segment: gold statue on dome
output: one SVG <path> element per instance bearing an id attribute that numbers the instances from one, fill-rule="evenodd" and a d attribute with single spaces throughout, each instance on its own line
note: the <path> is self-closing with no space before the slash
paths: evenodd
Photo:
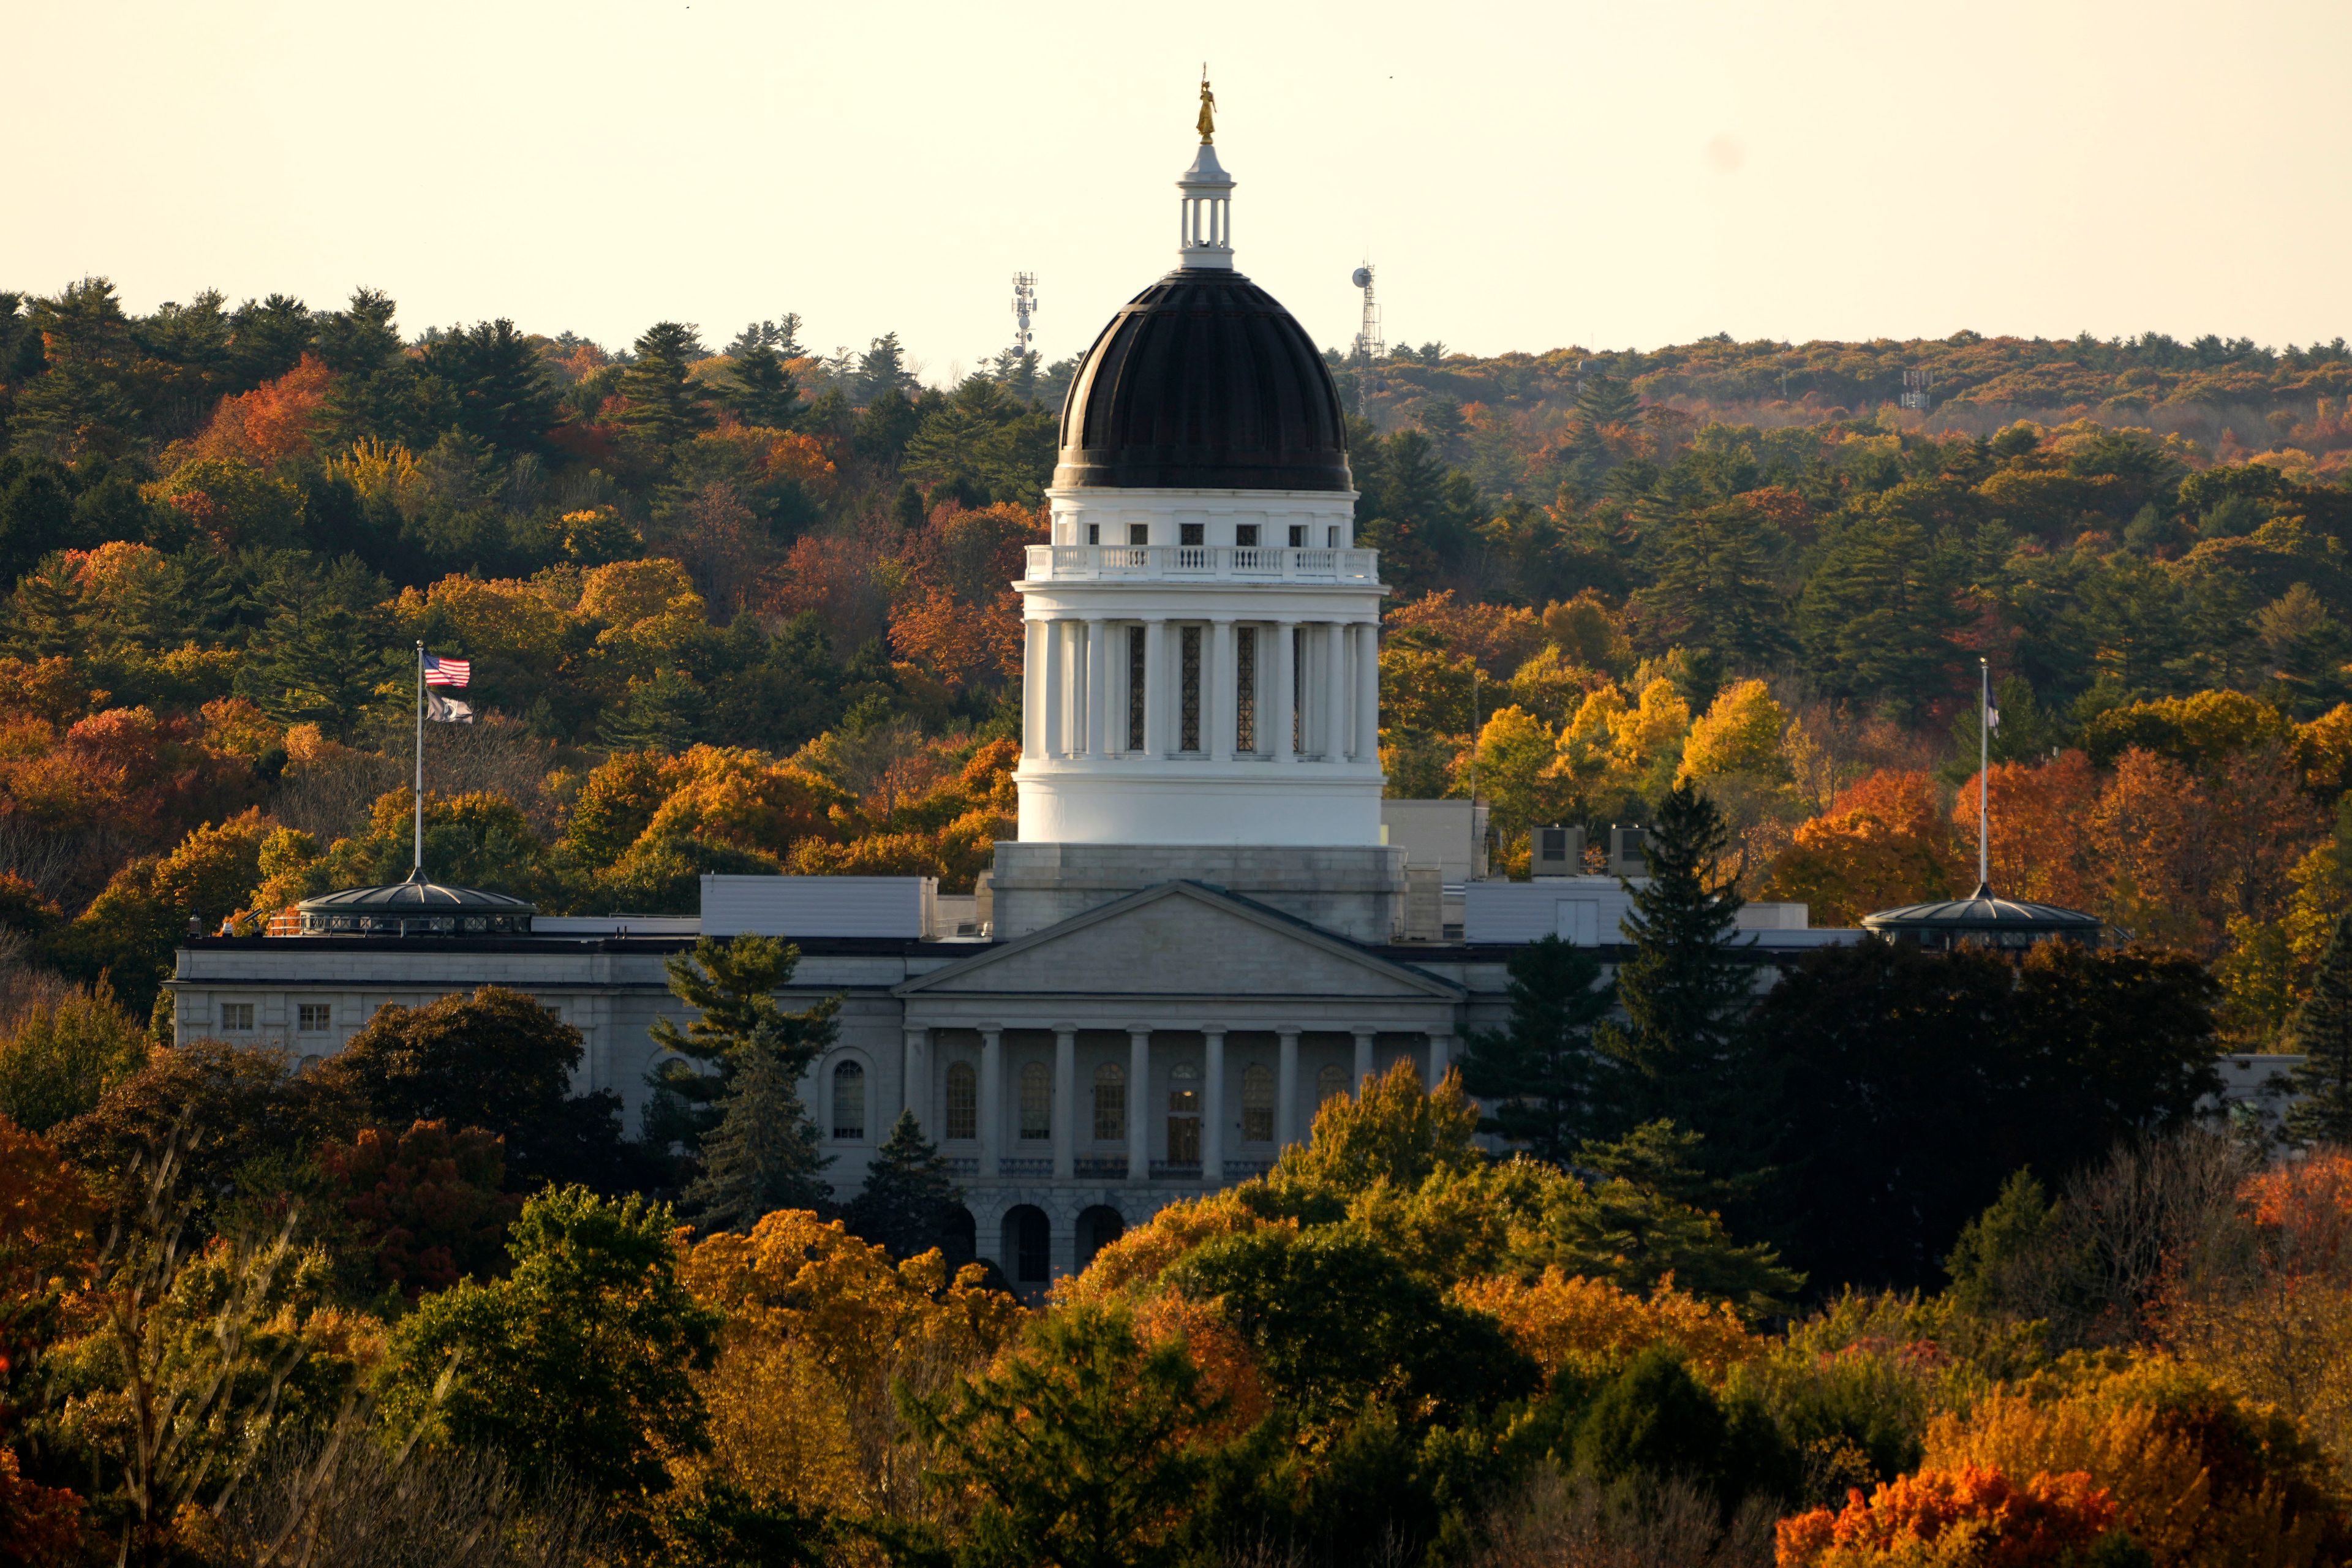
<path id="1" fill-rule="evenodd" d="M 1215 99 L 1210 85 L 1204 62 L 1201 91 L 1201 107 L 1197 121 L 1197 126 L 1202 145 L 1212 144 L 1213 138 L 1213 114 L 1215 107 Z"/>

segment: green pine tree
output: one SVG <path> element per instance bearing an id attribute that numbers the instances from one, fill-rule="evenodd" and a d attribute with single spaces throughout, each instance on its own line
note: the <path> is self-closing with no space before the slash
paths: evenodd
<path id="1" fill-rule="evenodd" d="M 912 1110 L 901 1111 L 888 1138 L 869 1165 L 863 1191 L 846 1205 L 843 1217 L 848 1229 L 867 1241 L 887 1247 L 894 1257 L 903 1260 L 942 1246 L 946 1215 L 962 1198 L 936 1145 L 925 1138 Z"/>
<path id="2" fill-rule="evenodd" d="M 1634 952 L 1619 969 L 1615 984 L 1626 1021 L 1600 1031 L 1601 1048 L 1629 1069 L 1634 1122 L 1665 1116 L 1708 1135 L 1732 1125 L 1736 1037 L 1755 996 L 1754 970 L 1740 955 L 1733 935 L 1743 900 L 1737 890 L 1737 876 L 1724 865 L 1730 849 L 1729 829 L 1709 796 L 1685 781 L 1677 784 L 1664 802 L 1643 849 L 1648 876 L 1641 885 L 1626 884 L 1633 903 L 1624 923 Z"/>
<path id="3" fill-rule="evenodd" d="M 720 1102 L 754 1046 L 775 1058 L 788 1083 L 797 1085 L 835 1037 L 840 997 L 826 997 L 802 1012 L 787 1012 L 774 995 L 790 980 L 800 958 L 799 949 L 775 937 L 749 934 L 729 939 L 703 937 L 689 953 L 674 954 L 665 963 L 671 992 L 700 1013 L 682 1029 L 669 1018 L 657 1018 L 649 1033 L 667 1054 L 647 1077 L 656 1097 L 647 1110 L 647 1137 L 657 1142 L 677 1142 L 695 1151 L 723 1116 Z"/>
<path id="4" fill-rule="evenodd" d="M 2286 1035 L 2292 1048 L 2305 1055 L 2305 1064 L 2288 1076 L 2289 1088 L 2299 1097 L 2287 1112 L 2284 1125 L 2290 1137 L 2307 1143 L 2352 1144 L 2352 913 L 2341 918 L 2316 967 L 2310 992 L 2291 1019 Z"/>
<path id="5" fill-rule="evenodd" d="M 820 1176 L 833 1157 L 819 1153 L 818 1133 L 797 1087 L 805 1064 L 794 1067 L 794 1059 L 811 1055 L 793 1042 L 793 1030 L 772 1019 L 755 1026 L 751 1037 L 730 1055 L 731 1070 L 713 1108 L 717 1123 L 703 1136 L 701 1169 L 686 1192 L 686 1205 L 706 1229 L 747 1232 L 765 1215 L 783 1208 L 819 1209 L 831 1199 L 831 1188 Z"/>
<path id="6" fill-rule="evenodd" d="M 633 343 L 635 361 L 623 370 L 619 381 L 625 401 L 618 421 L 665 453 L 714 423 L 698 387 L 688 376 L 689 365 L 702 352 L 691 327 L 666 321 L 652 327 Z"/>
<path id="7" fill-rule="evenodd" d="M 1480 1131 L 1498 1135 L 1548 1163 L 1561 1166 L 1593 1125 L 1596 1062 L 1592 1033 L 1614 1004 L 1613 987 L 1601 983 L 1598 954 L 1552 935 L 1521 947 L 1509 962 L 1510 1023 L 1503 1031 L 1473 1035 L 1459 1063 L 1465 1089 L 1483 1100 L 1489 1112 L 1481 1119 Z"/>
<path id="8" fill-rule="evenodd" d="M 764 342 L 746 347 L 735 354 L 730 384 L 721 395 L 727 406 L 746 425 L 788 430 L 800 408 L 800 390 L 795 377 L 774 349 Z"/>

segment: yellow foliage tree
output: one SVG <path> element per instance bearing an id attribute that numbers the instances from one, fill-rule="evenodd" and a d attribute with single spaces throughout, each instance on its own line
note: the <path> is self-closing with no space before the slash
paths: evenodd
<path id="1" fill-rule="evenodd" d="M 1026 1314 L 1009 1296 L 984 1288 L 977 1264 L 952 1273 L 938 1250 L 895 1265 L 887 1252 L 807 1212 L 785 1209 L 765 1216 L 747 1234 L 721 1233 L 695 1245 L 684 1261 L 681 1277 L 698 1300 L 727 1314 L 717 1363 L 697 1379 L 710 1413 L 711 1452 L 675 1461 L 688 1485 L 726 1481 L 761 1497 L 802 1507 L 919 1519 L 932 1503 L 922 1483 L 927 1458 L 900 1418 L 894 1384 L 918 1395 L 936 1394 L 997 1354 Z"/>
<path id="2" fill-rule="evenodd" d="M 1605 1280 L 1572 1276 L 1555 1264 L 1531 1283 L 1513 1275 L 1465 1281 L 1454 1293 L 1461 1304 L 1496 1318 L 1551 1377 L 1565 1370 L 1584 1375 L 1607 1376 L 1646 1349 L 1661 1344 L 1672 1348 L 1693 1368 L 1711 1379 L 1759 1353 L 1760 1342 L 1728 1302 L 1708 1303 L 1675 1289 L 1670 1274 L 1646 1298 Z"/>
<path id="3" fill-rule="evenodd" d="M 1710 782 L 1737 776 L 1772 791 L 1785 791 L 1794 784 L 1793 774 L 1781 743 L 1790 718 L 1761 680 L 1746 679 L 1723 689 L 1705 714 L 1689 728 L 1676 780 Z"/>

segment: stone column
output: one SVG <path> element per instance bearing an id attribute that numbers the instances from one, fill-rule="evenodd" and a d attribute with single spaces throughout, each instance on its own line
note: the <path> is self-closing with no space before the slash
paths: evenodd
<path id="1" fill-rule="evenodd" d="M 1173 749 L 1169 733 L 1175 710 L 1171 699 L 1171 681 L 1169 675 L 1168 623 L 1160 617 L 1145 621 L 1145 648 L 1144 755 L 1156 761 Z"/>
<path id="2" fill-rule="evenodd" d="M 904 1061 L 902 1072 L 902 1106 L 913 1113 L 929 1137 L 933 1134 L 930 1098 L 931 1079 L 929 1046 L 929 1030 L 908 1026 L 904 1032 Z"/>
<path id="3" fill-rule="evenodd" d="M 1376 1030 L 1359 1028 L 1353 1031 L 1354 1038 L 1355 1075 L 1360 1097 L 1363 1079 L 1371 1075 L 1374 1070 L 1374 1051 L 1376 1040 Z"/>
<path id="4" fill-rule="evenodd" d="M 1047 695 L 1048 641 L 1050 623 L 1035 618 L 1024 621 L 1024 699 L 1023 752 L 1027 759 L 1039 759 L 1045 755 L 1047 748 L 1047 718 L 1049 699 Z"/>
<path id="5" fill-rule="evenodd" d="M 1066 751 L 1067 742 L 1066 675 L 1066 668 L 1064 653 L 1064 623 L 1050 620 L 1042 623 L 1044 657 L 1040 683 L 1043 754 L 1058 757 Z"/>
<path id="6" fill-rule="evenodd" d="M 1357 693 L 1355 745 L 1357 761 L 1374 762 L 1378 760 L 1379 734 L 1379 630 L 1377 623 L 1361 623 L 1355 626 Z"/>
<path id="7" fill-rule="evenodd" d="M 1119 750 L 1107 726 L 1106 700 L 1108 685 L 1108 631 L 1104 621 L 1096 617 L 1083 623 L 1087 649 L 1085 700 L 1084 747 L 1087 755 L 1099 759 Z"/>
<path id="8" fill-rule="evenodd" d="M 1427 1084 L 1433 1090 L 1444 1079 L 1450 1059 L 1450 1031 L 1443 1028 L 1433 1028 L 1427 1032 Z"/>
<path id="9" fill-rule="evenodd" d="M 1322 627 L 1328 662 L 1324 685 L 1324 713 L 1321 752 L 1328 763 L 1343 762 L 1351 749 L 1349 731 L 1350 709 L 1349 670 L 1349 627 L 1335 621 Z"/>
<path id="10" fill-rule="evenodd" d="M 1202 1110 L 1202 1176 L 1204 1186 L 1213 1190 L 1223 1184 L 1225 1039 L 1226 1030 L 1222 1026 L 1203 1027 L 1204 1052 L 1203 1099 Z"/>
<path id="11" fill-rule="evenodd" d="M 1051 1123 L 1055 1177 L 1066 1180 L 1074 1177 L 1076 1096 L 1075 1027 L 1058 1025 L 1055 1029 L 1055 1047 Z"/>
<path id="12" fill-rule="evenodd" d="M 1204 738 L 1204 747 L 1211 761 L 1231 762 L 1235 752 L 1236 698 L 1233 618 L 1229 616 L 1213 620 L 1202 677 L 1204 723 L 1210 731 Z"/>
<path id="13" fill-rule="evenodd" d="M 1144 1184 L 1150 1177 L 1148 1104 L 1150 1100 L 1150 1028 L 1130 1027 L 1130 1057 L 1127 1102 L 1128 1179 L 1130 1184 Z"/>
<path id="14" fill-rule="evenodd" d="M 1297 1141 L 1298 1047 L 1300 1030 L 1294 1026 L 1284 1026 L 1279 1031 L 1277 1092 L 1275 1129 L 1277 1151 Z"/>
<path id="15" fill-rule="evenodd" d="M 1271 752 L 1278 763 L 1294 763 L 1298 750 L 1293 743 L 1294 727 L 1299 717 L 1295 711 L 1294 697 L 1296 683 L 1294 634 L 1298 623 L 1282 620 L 1272 626 L 1274 645 L 1272 665 L 1271 700 L 1265 705 L 1271 735 Z"/>
<path id="16" fill-rule="evenodd" d="M 992 1180 L 998 1176 L 1004 1110 L 1003 1102 L 1003 1056 L 1000 1026 L 987 1024 L 980 1028 L 982 1040 L 977 1123 L 981 1145 L 979 1175 Z"/>

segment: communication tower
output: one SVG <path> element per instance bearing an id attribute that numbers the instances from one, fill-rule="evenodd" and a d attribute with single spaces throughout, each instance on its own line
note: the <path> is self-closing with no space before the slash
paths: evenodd
<path id="1" fill-rule="evenodd" d="M 1368 261 L 1351 273 L 1351 283 L 1362 291 L 1360 328 L 1353 342 L 1350 357 L 1357 364 L 1358 416 L 1369 417 L 1369 399 L 1375 387 L 1374 364 L 1387 353 L 1382 333 L 1381 308 L 1376 299 L 1373 268 Z"/>
<path id="2" fill-rule="evenodd" d="M 1903 409 L 1927 412 L 1931 406 L 1931 374 L 1926 369 L 1914 369 L 1904 372 L 1904 390 L 1898 402 Z"/>
<path id="3" fill-rule="evenodd" d="M 1017 353 L 1024 356 L 1031 352 L 1032 337 L 1031 318 L 1038 309 L 1034 274 L 1022 272 L 1014 274 L 1013 309 L 1016 322 L 1014 347 Z"/>

